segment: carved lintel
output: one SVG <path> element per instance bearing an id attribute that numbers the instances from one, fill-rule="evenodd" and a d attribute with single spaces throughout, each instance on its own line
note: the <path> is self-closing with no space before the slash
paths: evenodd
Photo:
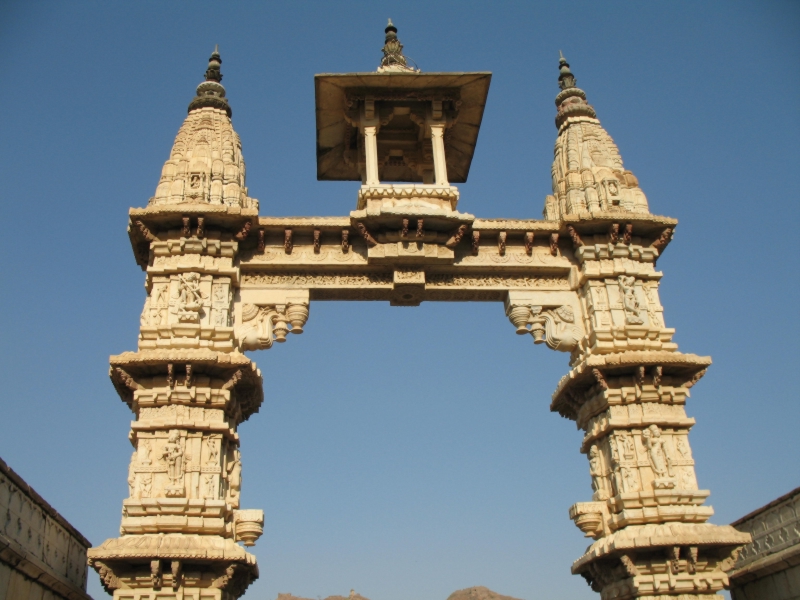
<path id="1" fill-rule="evenodd" d="M 205 231 L 204 228 L 205 223 L 203 222 L 205 221 L 204 217 L 198 217 L 197 221 L 196 236 L 198 239 L 202 239 L 204 236 Z"/>
<path id="2" fill-rule="evenodd" d="M 167 363 L 167 384 L 169 388 L 173 388 L 175 383 L 174 372 L 174 363 Z"/>
<path id="3" fill-rule="evenodd" d="M 191 237 L 190 218 L 188 217 L 182 217 L 182 236 L 186 238 Z"/>
<path id="4" fill-rule="evenodd" d="M 653 381 L 653 385 L 657 388 L 660 387 L 661 382 L 663 373 L 663 368 L 661 365 L 657 365 L 652 368 L 651 373 Z"/>
<path id="5" fill-rule="evenodd" d="M 347 253 L 350 247 L 349 240 L 349 229 L 342 229 L 341 236 L 341 247 L 343 253 Z"/>
<path id="6" fill-rule="evenodd" d="M 142 235 L 148 242 L 152 242 L 157 240 L 156 236 L 155 236 L 141 220 L 137 220 L 135 223 L 137 227 Z"/>
<path id="7" fill-rule="evenodd" d="M 472 254 L 477 256 L 479 252 L 480 231 L 472 231 Z"/>
<path id="8" fill-rule="evenodd" d="M 708 369 L 707 367 L 701 370 L 694 375 L 684 386 L 686 389 L 690 389 L 692 387 L 704 376 Z"/>
<path id="9" fill-rule="evenodd" d="M 378 243 L 369 232 L 366 227 L 362 222 L 357 222 L 356 227 L 366 242 L 368 246 L 373 247 L 377 245 Z"/>
<path id="10" fill-rule="evenodd" d="M 234 236 L 237 240 L 241 241 L 245 240 L 248 236 L 252 226 L 248 220 L 243 226 L 241 230 Z"/>
<path id="11" fill-rule="evenodd" d="M 177 591 L 181 585 L 182 579 L 182 561 L 178 560 L 172 560 L 171 563 L 172 585 L 173 591 Z"/>
<path id="12" fill-rule="evenodd" d="M 668 549 L 668 557 L 669 567 L 672 574 L 678 574 L 680 570 L 680 565 L 679 561 L 680 555 L 680 546 L 674 546 L 669 548 Z"/>
<path id="13" fill-rule="evenodd" d="M 424 237 L 425 232 L 424 231 L 424 219 L 421 218 L 417 220 L 416 237 L 420 238 Z"/>
<path id="14" fill-rule="evenodd" d="M 532 251 L 534 240 L 534 232 L 525 232 L 524 239 L 524 246 L 525 252 L 528 256 L 532 256 Z"/>
<path id="15" fill-rule="evenodd" d="M 321 233 L 319 229 L 313 229 L 313 249 L 314 253 L 320 253 L 321 245 Z"/>
<path id="16" fill-rule="evenodd" d="M 500 255 L 503 256 L 505 255 L 506 247 L 507 234 L 504 230 L 498 233 L 498 250 Z"/>
<path id="17" fill-rule="evenodd" d="M 91 559 L 89 559 L 89 565 L 93 567 L 97 572 L 101 580 L 101 584 L 107 593 L 112 594 L 115 589 L 119 589 L 121 586 L 121 582 L 115 575 L 113 571 L 105 562 Z"/>
<path id="18" fill-rule="evenodd" d="M 403 219 L 402 220 L 402 228 L 400 232 L 400 237 L 405 238 L 408 236 L 409 228 L 409 219 L 405 218 Z"/>
<path id="19" fill-rule="evenodd" d="M 567 225 L 567 229 L 573 243 L 574 248 L 578 248 L 584 245 L 584 244 L 578 232 L 572 225 Z"/>
<path id="20" fill-rule="evenodd" d="M 467 230 L 467 225 L 461 225 L 447 241 L 445 244 L 446 247 L 450 249 L 454 249 L 460 242 Z"/>
<path id="21" fill-rule="evenodd" d="M 549 241 L 550 248 L 550 252 L 552 256 L 558 256 L 558 249 L 559 233 L 552 233 L 550 237 L 550 243 Z"/>
<path id="22" fill-rule="evenodd" d="M 229 380 L 225 382 L 222 386 L 222 390 L 230 390 L 235 387 L 242 378 L 243 377 L 243 373 L 241 369 L 239 369 L 231 376 Z"/>
<path id="23" fill-rule="evenodd" d="M 609 234 L 609 244 L 616 245 L 619 241 L 619 230 L 620 226 L 617 222 L 610 225 L 608 236 Z"/>
<path id="24" fill-rule="evenodd" d="M 698 550 L 698 546 L 692 546 L 687 550 L 689 550 L 687 558 L 687 572 L 690 574 L 695 574 L 697 570 Z"/>
<path id="25" fill-rule="evenodd" d="M 629 223 L 625 225 L 623 236 L 623 243 L 626 245 L 630 245 L 632 240 L 633 228 L 633 224 Z"/>
<path id="26" fill-rule="evenodd" d="M 193 383 L 193 368 L 191 363 L 186 363 L 186 374 L 184 386 L 187 388 L 191 387 Z"/>
<path id="27" fill-rule="evenodd" d="M 150 562 L 151 582 L 153 589 L 160 589 L 162 585 L 162 571 L 161 562 L 159 559 L 155 559 Z"/>
<path id="28" fill-rule="evenodd" d="M 602 372 L 597 368 L 593 368 L 592 373 L 596 381 L 600 386 L 604 390 L 608 390 L 609 388 L 608 384 Z"/>
<path id="29" fill-rule="evenodd" d="M 128 372 L 123 369 L 119 367 L 114 367 L 114 371 L 118 374 L 119 378 L 124 384 L 127 388 L 133 391 L 140 389 L 141 387 L 133 378 Z"/>
<path id="30" fill-rule="evenodd" d="M 258 252 L 264 252 L 265 248 L 265 231 L 262 227 L 258 232 Z"/>
<path id="31" fill-rule="evenodd" d="M 630 577 L 634 577 L 638 575 L 638 570 L 630 556 L 626 554 L 621 554 L 620 559 L 626 574 Z"/>
<path id="32" fill-rule="evenodd" d="M 293 247 L 293 243 L 292 236 L 293 238 L 293 233 L 292 229 L 286 229 L 284 233 L 284 250 L 286 254 L 291 254 Z"/>
<path id="33" fill-rule="evenodd" d="M 644 365 L 639 365 L 636 369 L 636 391 L 637 399 L 641 395 L 642 391 L 642 387 L 644 384 L 644 380 L 645 370 Z"/>
<path id="34" fill-rule="evenodd" d="M 661 233 L 658 239 L 655 240 L 650 246 L 658 250 L 659 254 L 663 251 L 665 247 L 669 244 L 672 238 L 673 234 L 673 228 L 665 228 Z"/>

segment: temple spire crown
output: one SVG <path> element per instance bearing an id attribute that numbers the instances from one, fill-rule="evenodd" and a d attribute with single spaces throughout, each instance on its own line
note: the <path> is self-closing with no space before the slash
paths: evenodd
<path id="1" fill-rule="evenodd" d="M 570 88 L 576 87 L 576 80 L 573 74 L 571 73 L 569 65 L 566 60 L 561 51 L 559 51 L 560 58 L 559 63 L 560 74 L 558 79 L 559 87 L 563 90 Z"/>
<path id="2" fill-rule="evenodd" d="M 382 49 L 383 55 L 380 65 L 376 71 L 380 72 L 419 72 L 419 70 L 407 65 L 407 58 L 402 54 L 403 46 L 397 36 L 397 29 L 389 18 L 388 23 L 385 29 L 385 44 Z"/>
<path id="3" fill-rule="evenodd" d="M 205 73 L 205 80 L 197 87 L 196 96 L 189 105 L 188 110 L 190 112 L 198 108 L 209 107 L 220 109 L 225 111 L 230 118 L 232 112 L 225 95 L 225 89 L 221 83 L 223 77 L 220 68 L 222 62 L 217 45 L 209 58 L 208 67 Z"/>

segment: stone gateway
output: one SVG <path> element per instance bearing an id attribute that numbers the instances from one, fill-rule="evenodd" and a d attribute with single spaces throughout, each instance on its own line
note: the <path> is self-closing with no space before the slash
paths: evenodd
<path id="1" fill-rule="evenodd" d="M 545 198 L 543 219 L 515 220 L 480 218 L 458 210 L 459 191 L 453 184 L 467 180 L 491 80 L 490 72 L 426 73 L 409 66 L 391 21 L 377 72 L 316 75 L 317 179 L 361 181 L 354 210 L 344 217 L 262 217 L 245 184 L 245 165 L 222 80 L 220 53 L 215 50 L 147 207 L 131 209 L 128 231 L 136 260 L 146 274 L 147 299 L 142 311 L 138 350 L 111 357 L 110 377 L 121 398 L 135 415 L 130 437 L 134 450 L 128 472 L 129 497 L 124 500 L 120 535 L 88 551 L 89 561 L 116 600 L 179 598 L 186 600 L 234 600 L 259 576 L 256 558 L 236 542 L 252 547 L 262 532 L 264 512 L 239 506 L 243 472 L 237 426 L 259 410 L 263 397 L 261 373 L 243 351 L 271 348 L 304 331 L 312 300 L 380 300 L 411 307 L 425 301 L 502 302 L 513 332 L 570 355 L 570 370 L 557 385 L 550 408 L 585 431 L 579 450 L 587 456 L 592 495 L 569 508 L 569 516 L 592 543 L 571 567 L 604 599 L 710 600 L 730 584 L 727 574 L 750 534 L 706 522 L 713 512 L 697 482 L 689 435 L 695 420 L 686 416 L 685 403 L 712 360 L 678 351 L 659 299 L 658 259 L 670 242 L 677 220 L 650 214 L 647 198 L 561 56 L 555 122 L 557 130 L 550 195 Z"/>

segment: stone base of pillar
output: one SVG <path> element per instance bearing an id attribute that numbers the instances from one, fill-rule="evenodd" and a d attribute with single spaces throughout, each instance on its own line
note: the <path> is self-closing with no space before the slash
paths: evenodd
<path id="1" fill-rule="evenodd" d="M 256 558 L 231 540 L 220 537 L 179 534 L 126 536 L 106 540 L 101 546 L 88 550 L 88 562 L 98 573 L 104 588 L 116 600 L 150 600 L 154 598 L 169 598 L 187 600 L 234 600 L 242 596 L 247 588 L 259 576 Z"/>

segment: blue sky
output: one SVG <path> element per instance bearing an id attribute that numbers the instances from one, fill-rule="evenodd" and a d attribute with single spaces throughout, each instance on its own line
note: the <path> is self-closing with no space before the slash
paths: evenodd
<path id="1" fill-rule="evenodd" d="M 293 2 L 0 2 L 4 84 L 0 144 L 2 277 L 0 347 L 0 455 L 96 545 L 117 534 L 131 449 L 127 437 L 131 416 L 107 379 L 108 355 L 134 349 L 144 290 L 125 232 L 128 207 L 146 205 L 214 44 L 219 44 L 234 126 L 242 138 L 250 195 L 260 200 L 262 215 L 344 215 L 355 207 L 356 183 L 315 181 L 314 73 L 375 70 L 387 17 L 393 18 L 407 53 L 425 71 L 492 71 L 494 75 L 469 182 L 461 185 L 460 209 L 483 217 L 538 218 L 550 188 L 558 51 L 562 49 L 591 103 L 647 195 L 652 212 L 680 219 L 675 238 L 660 263 L 666 319 L 682 351 L 713 356 L 714 364 L 692 395 L 686 411 L 698 420 L 691 437 L 701 488 L 710 489 L 716 524 L 729 522 L 800 484 L 797 447 L 800 401 L 797 385 L 800 290 L 796 252 L 800 116 L 800 5 L 796 2 Z M 453 590 L 482 584 L 520 598 L 594 599 L 595 595 L 568 568 L 588 544 L 567 517 L 568 506 L 591 496 L 588 468 L 574 424 L 548 411 L 551 392 L 568 367 L 566 358 L 515 335 L 499 304 L 425 304 L 416 308 L 393 308 L 384 303 L 315 303 L 303 335 L 254 356 L 265 376 L 265 401 L 260 413 L 242 426 L 243 504 L 266 512 L 265 533 L 255 548 L 263 573 L 246 597 L 272 599 L 281 591 L 313 598 L 355 590 L 375 600 L 444 600 Z M 89 593 L 106 597 L 92 573 Z"/>

